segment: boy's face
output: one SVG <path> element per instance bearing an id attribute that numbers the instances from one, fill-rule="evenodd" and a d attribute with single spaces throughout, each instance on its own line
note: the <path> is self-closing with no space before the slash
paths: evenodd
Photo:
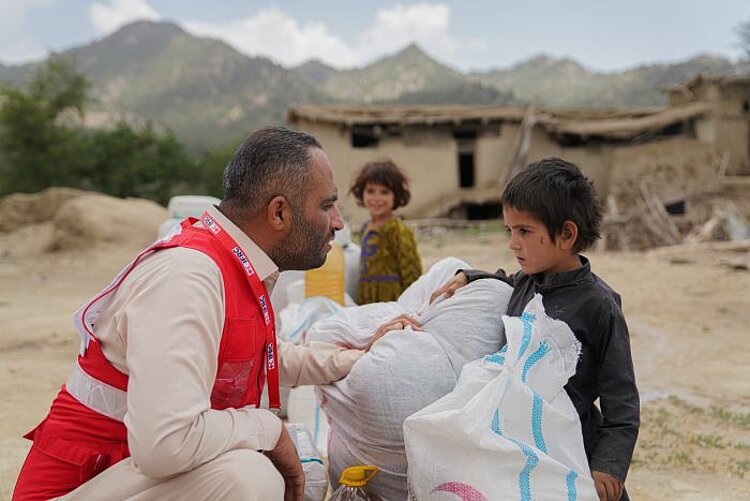
<path id="1" fill-rule="evenodd" d="M 503 207 L 503 217 L 505 225 L 509 232 L 508 248 L 513 252 L 522 270 L 529 275 L 540 273 L 556 273 L 573 270 L 581 266 L 579 257 L 571 249 L 577 235 L 577 229 L 573 223 L 573 235 L 557 235 L 553 243 L 545 224 L 532 214 L 526 211 L 521 211 L 511 207 Z"/>

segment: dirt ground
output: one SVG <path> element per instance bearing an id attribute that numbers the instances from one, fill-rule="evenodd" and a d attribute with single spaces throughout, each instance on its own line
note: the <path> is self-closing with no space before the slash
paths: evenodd
<path id="1" fill-rule="evenodd" d="M 750 332 L 750 272 L 726 264 L 750 264 L 750 254 L 701 250 L 687 250 L 675 253 L 588 253 L 595 271 L 621 293 L 630 329 L 636 371 L 642 396 L 643 418 L 641 433 L 627 485 L 632 500 L 727 500 L 750 499 L 750 369 L 748 343 Z M 141 237 L 117 242 L 101 242 L 91 248 L 67 248 L 53 253 L 43 249 L 53 233 L 52 223 L 36 223 L 20 231 L 0 233 L 0 392 L 4 397 L 0 412 L 0 500 L 10 499 L 16 477 L 30 444 L 20 436 L 35 426 L 45 414 L 52 399 L 69 372 L 76 356 L 77 342 L 70 317 L 81 302 L 104 286 L 119 267 L 128 261 L 155 231 L 160 220 L 154 219 L 140 224 Z M 419 244 L 425 267 L 448 255 L 468 260 L 475 268 L 492 269 L 502 266 L 514 271 L 516 267 L 498 224 L 482 230 L 456 230 L 420 235 Z"/>

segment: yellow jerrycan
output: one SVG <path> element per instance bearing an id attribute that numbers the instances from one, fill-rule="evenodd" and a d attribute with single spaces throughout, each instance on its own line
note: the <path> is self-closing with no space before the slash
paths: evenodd
<path id="1" fill-rule="evenodd" d="M 347 468 L 342 473 L 339 479 L 340 486 L 333 493 L 329 501 L 381 501 L 380 497 L 374 494 L 368 493 L 363 489 L 366 485 L 378 472 L 378 468 L 374 466 L 359 465 Z"/>
<path id="2" fill-rule="evenodd" d="M 328 253 L 325 262 L 320 268 L 307 270 L 305 272 L 305 297 L 324 296 L 334 301 L 344 307 L 345 281 L 345 271 L 346 265 L 344 252 L 342 246 L 334 241 L 331 249 Z"/>

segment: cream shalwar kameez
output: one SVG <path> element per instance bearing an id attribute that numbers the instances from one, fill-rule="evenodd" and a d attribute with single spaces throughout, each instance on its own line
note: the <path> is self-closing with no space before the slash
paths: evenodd
<path id="1" fill-rule="evenodd" d="M 137 266 L 114 294 L 112 301 L 99 318 L 95 333 L 107 358 L 116 368 L 129 376 L 125 421 L 128 431 L 128 443 L 132 456 L 111 467 L 59 500 L 122 499 L 196 500 L 211 499 L 272 500 L 283 498 L 284 484 L 281 475 L 260 451 L 273 449 L 280 435 L 282 422 L 269 410 L 250 408 L 211 410 L 210 397 L 224 322 L 224 287 L 219 269 L 210 257 L 194 249 L 174 248 L 154 253 Z M 330 382 L 343 378 L 363 353 L 319 342 L 306 347 L 279 342 L 281 385 L 292 386 Z M 230 234 L 246 253 L 269 291 L 278 277 L 278 268 L 260 248 L 215 207 L 208 211 Z"/>

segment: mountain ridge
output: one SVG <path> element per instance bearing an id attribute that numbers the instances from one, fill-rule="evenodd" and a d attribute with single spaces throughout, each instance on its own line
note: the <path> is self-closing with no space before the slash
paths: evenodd
<path id="1" fill-rule="evenodd" d="M 597 72 L 570 58 L 557 58 L 548 54 L 538 54 L 509 67 L 464 73 L 434 58 L 414 43 L 360 68 L 338 70 L 318 60 L 311 60 L 291 68 L 285 68 L 264 57 L 248 57 L 220 40 L 193 36 L 174 23 L 140 21 L 125 26 L 108 37 L 59 53 L 75 61 L 76 68 L 92 81 L 93 107 L 98 112 L 111 114 L 113 120 L 131 116 L 137 121 L 151 121 L 169 129 L 193 151 L 211 149 L 238 141 L 251 129 L 270 123 L 283 123 L 286 111 L 293 104 L 347 103 L 410 104 L 500 104 L 532 102 L 545 106 L 650 106 L 667 104 L 661 88 L 690 78 L 701 72 L 724 73 L 748 72 L 747 64 L 737 64 L 722 58 L 703 53 L 679 62 L 645 64 L 618 72 Z M 23 65 L 0 65 L 0 83 L 17 86 L 28 80 L 41 63 L 30 63 Z"/>

